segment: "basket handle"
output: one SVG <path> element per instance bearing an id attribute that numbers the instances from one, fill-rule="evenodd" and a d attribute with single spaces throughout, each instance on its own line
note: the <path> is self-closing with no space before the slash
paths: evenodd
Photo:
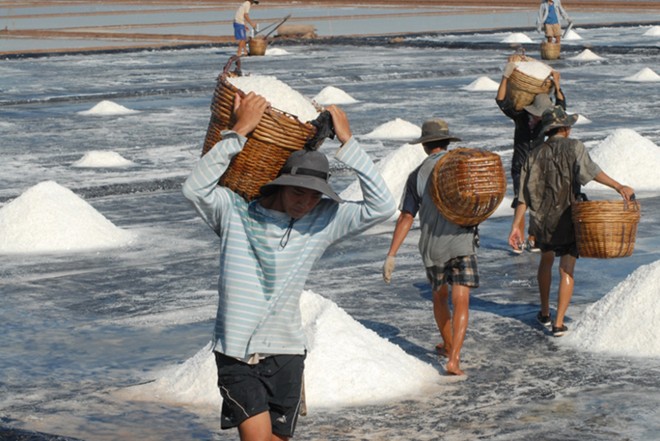
<path id="1" fill-rule="evenodd" d="M 229 70 L 230 69 L 232 64 L 234 63 L 236 64 L 236 68 L 232 73 L 236 74 L 238 76 L 242 76 L 241 65 L 241 59 L 238 55 L 233 55 L 233 56 L 229 58 L 223 69 L 221 76 L 223 78 L 227 76 L 230 73 Z"/>

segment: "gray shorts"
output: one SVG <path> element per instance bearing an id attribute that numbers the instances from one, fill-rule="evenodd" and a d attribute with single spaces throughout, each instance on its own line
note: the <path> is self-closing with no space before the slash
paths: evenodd
<path id="1" fill-rule="evenodd" d="M 218 373 L 218 386 L 223 399 L 221 418 L 221 429 L 228 429 L 236 427 L 248 418 L 267 411 L 270 415 L 273 433 L 283 437 L 292 437 L 297 423 L 301 401 L 304 364 L 305 355 L 277 355 L 266 357 L 257 364 L 251 365 L 214 351 Z"/>
<path id="2" fill-rule="evenodd" d="M 465 286 L 476 289 L 479 285 L 479 276 L 476 255 L 470 255 L 453 258 L 446 262 L 443 268 L 437 266 L 427 267 L 426 270 L 427 277 L 431 284 L 433 291 L 438 290 L 444 284 Z"/>

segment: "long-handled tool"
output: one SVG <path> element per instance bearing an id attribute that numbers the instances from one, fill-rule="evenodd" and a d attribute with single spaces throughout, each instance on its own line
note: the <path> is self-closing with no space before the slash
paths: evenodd
<path id="1" fill-rule="evenodd" d="M 269 36 L 274 32 L 291 17 L 291 13 L 278 22 L 274 22 L 266 26 L 262 29 L 261 29 L 254 34 L 255 36 L 269 29 L 274 26 L 274 28 L 269 31 L 263 38 L 267 38 Z"/>
<path id="2" fill-rule="evenodd" d="M 568 35 L 571 30 L 573 26 L 573 21 L 569 21 L 568 27 L 567 27 L 562 36 L 562 39 L 566 38 L 567 34 Z"/>

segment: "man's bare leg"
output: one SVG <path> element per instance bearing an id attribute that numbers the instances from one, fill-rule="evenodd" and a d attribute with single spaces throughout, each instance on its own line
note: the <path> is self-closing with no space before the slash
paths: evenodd
<path id="1" fill-rule="evenodd" d="M 558 301 L 557 314 L 555 322 L 555 326 L 559 327 L 563 326 L 565 315 L 571 300 L 574 288 L 574 277 L 573 277 L 576 258 L 568 254 L 561 256 L 559 270 L 560 275 Z"/>
<path id="2" fill-rule="evenodd" d="M 449 306 L 449 296 L 448 285 L 444 284 L 440 288 L 439 290 L 433 292 L 433 310 L 435 321 L 442 338 L 443 342 L 437 345 L 436 349 L 439 355 L 446 354 L 448 354 L 452 346 L 452 336 L 451 313 Z"/>
<path id="3" fill-rule="evenodd" d="M 453 336 L 451 349 L 449 353 L 449 360 L 446 366 L 447 373 L 451 375 L 464 375 L 464 373 L 460 368 L 460 352 L 462 348 L 468 326 L 469 316 L 469 298 L 470 288 L 462 285 L 452 285 L 452 301 L 453 307 L 452 330 Z"/>
<path id="4" fill-rule="evenodd" d="M 554 261 L 554 251 L 547 251 L 542 253 L 537 272 L 537 278 L 539 289 L 541 308 L 541 315 L 548 316 L 550 312 L 549 305 L 549 299 L 552 280 L 552 269 Z"/>
<path id="5" fill-rule="evenodd" d="M 272 433 L 271 421 L 269 412 L 266 411 L 249 418 L 239 425 L 238 429 L 241 441 L 288 441 L 289 437 L 281 437 Z"/>

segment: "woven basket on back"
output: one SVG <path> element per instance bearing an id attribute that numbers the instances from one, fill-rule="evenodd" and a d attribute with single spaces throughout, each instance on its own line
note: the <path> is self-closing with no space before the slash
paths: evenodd
<path id="1" fill-rule="evenodd" d="M 575 201 L 572 206 L 572 216 L 576 234 L 578 252 L 581 257 L 606 258 L 626 257 L 632 254 L 636 237 L 637 227 L 641 215 L 640 206 L 637 201 L 626 202 L 621 200 L 618 201 Z"/>
<path id="2" fill-rule="evenodd" d="M 560 51 L 561 45 L 558 43 L 554 43 L 545 41 L 540 44 L 540 50 L 541 58 L 545 60 L 554 60 L 559 59 L 560 55 Z"/>
<path id="3" fill-rule="evenodd" d="M 542 93 L 549 93 L 553 84 L 550 78 L 540 79 L 530 76 L 515 68 L 508 81 L 507 92 L 509 98 L 512 102 L 516 110 L 521 110 L 526 106 L 532 103 L 536 95 Z M 525 61 L 533 61 L 528 56 Z"/>
<path id="4" fill-rule="evenodd" d="M 316 133 L 316 127 L 308 122 L 303 123 L 295 116 L 270 107 L 265 113 L 254 131 L 248 135 L 248 139 L 241 152 L 232 159 L 228 168 L 220 179 L 219 184 L 229 188 L 246 199 L 251 200 L 258 196 L 260 187 L 275 178 L 292 152 L 303 149 L 305 145 Z M 235 87 L 226 79 L 231 75 L 240 75 L 240 57 L 232 56 L 219 76 L 211 105 L 211 116 L 204 143 L 202 155 L 206 154 L 221 138 L 221 132 L 233 125 L 233 106 L 236 93 L 244 97 L 244 92 Z M 234 62 L 238 68 L 233 72 L 228 71 Z"/>
<path id="5" fill-rule="evenodd" d="M 502 201 L 506 190 L 506 175 L 499 155 L 482 149 L 457 148 L 448 152 L 435 164 L 429 184 L 432 198 L 435 205 L 445 218 L 452 222 L 465 227 L 476 225 L 487 219 L 497 208 Z"/>

